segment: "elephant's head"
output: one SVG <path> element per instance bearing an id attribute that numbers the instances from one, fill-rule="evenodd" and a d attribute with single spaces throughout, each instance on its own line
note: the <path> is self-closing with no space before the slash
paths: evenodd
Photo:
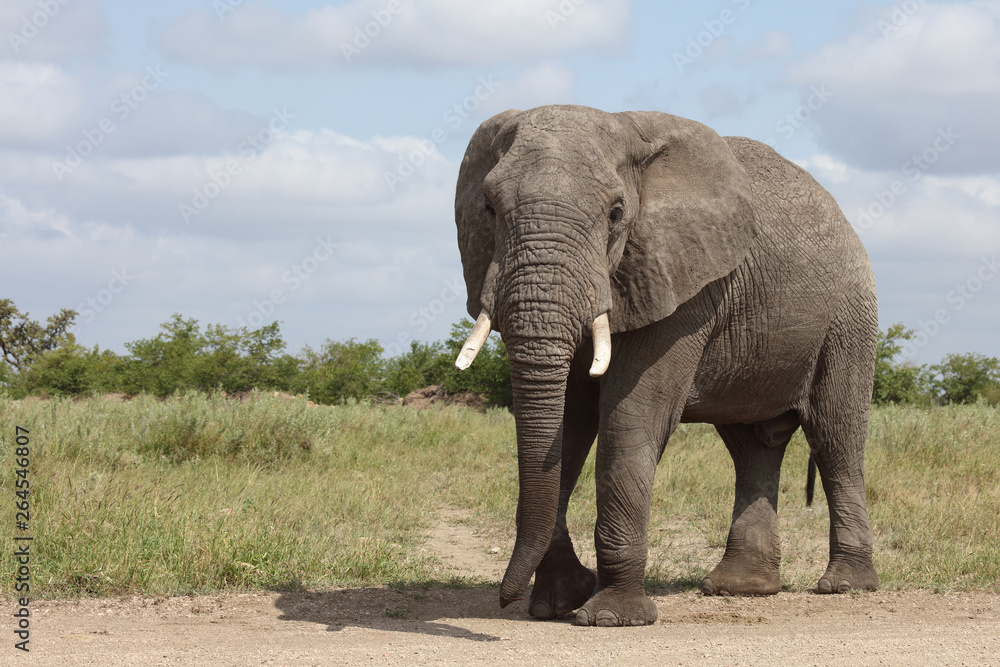
<path id="1" fill-rule="evenodd" d="M 473 135 L 461 166 L 455 199 L 458 236 L 468 294 L 468 311 L 478 322 L 457 364 L 467 367 L 492 328 L 500 332 L 509 354 L 517 433 L 520 489 L 516 545 L 500 591 L 502 606 L 519 598 L 546 551 L 555 526 L 559 491 L 563 408 L 570 363 L 591 334 L 596 355 L 590 375 L 599 376 L 608 368 L 612 332 L 632 330 L 665 318 L 709 283 L 729 274 L 744 258 L 755 235 L 755 220 L 747 176 L 724 140 L 703 124 L 656 112 L 607 113 L 585 107 L 549 106 L 525 111 L 508 110 L 484 122 Z"/>

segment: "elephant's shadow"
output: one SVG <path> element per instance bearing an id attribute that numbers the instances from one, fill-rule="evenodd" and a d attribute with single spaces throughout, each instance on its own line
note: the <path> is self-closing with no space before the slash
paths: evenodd
<path id="1" fill-rule="evenodd" d="M 516 604 L 500 610 L 497 600 L 497 588 L 493 586 L 459 588 L 442 584 L 438 586 L 397 585 L 390 587 L 349 588 L 322 592 L 298 591 L 283 591 L 274 604 L 282 613 L 278 620 L 325 624 L 328 631 L 341 631 L 350 627 L 449 637 L 484 642 L 501 640 L 499 636 L 474 632 L 449 621 L 467 618 L 490 619 L 529 620 L 523 606 Z"/>
<path id="2" fill-rule="evenodd" d="M 497 593 L 498 583 L 469 587 L 437 582 L 429 584 L 400 584 L 384 587 L 347 588 L 327 591 L 282 590 L 274 605 L 282 612 L 279 620 L 294 621 L 326 625 L 328 631 L 338 632 L 348 628 L 357 628 L 450 637 L 482 642 L 501 641 L 499 636 L 474 632 L 461 626 L 461 619 L 493 619 L 509 621 L 550 623 L 554 621 L 535 621 L 527 614 L 526 601 L 513 603 L 504 609 L 499 608 Z M 658 594 L 678 594 L 690 589 L 698 583 L 693 579 L 663 581 L 647 579 L 647 588 Z M 555 622 L 568 624 L 572 623 L 572 615 L 567 615 Z M 525 601 L 530 595 L 530 587 L 525 593 Z"/>

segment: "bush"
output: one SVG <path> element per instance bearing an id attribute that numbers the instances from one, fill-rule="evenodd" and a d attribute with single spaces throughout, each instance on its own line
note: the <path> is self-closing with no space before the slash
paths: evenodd
<path id="1" fill-rule="evenodd" d="M 459 371 L 454 365 L 454 361 L 460 352 L 474 325 L 470 320 L 464 319 L 452 326 L 452 333 L 446 344 L 448 352 L 448 371 L 443 382 L 445 390 L 452 393 L 470 391 L 484 395 L 490 405 L 508 407 L 512 405 L 512 393 L 507 352 L 503 341 L 497 336 L 491 336 L 483 346 L 472 365 L 466 371 Z"/>
<path id="2" fill-rule="evenodd" d="M 453 365 L 453 361 L 442 343 L 423 343 L 412 340 L 409 352 L 387 360 L 385 367 L 385 380 L 383 386 L 384 391 L 399 397 L 404 397 L 414 390 L 431 385 L 439 385 L 443 383 Z"/>
<path id="3" fill-rule="evenodd" d="M 90 391 L 92 379 L 91 364 L 85 349 L 74 343 L 70 343 L 44 353 L 37 358 L 27 371 L 19 375 L 19 384 L 24 394 L 34 394 L 54 396 L 78 395 Z"/>
<path id="4" fill-rule="evenodd" d="M 876 361 L 872 401 L 876 405 L 900 403 L 929 402 L 929 393 L 924 381 L 923 367 L 914 365 L 908 362 L 897 363 L 893 360 L 902 350 L 901 341 L 911 339 L 915 334 L 914 330 L 904 328 L 903 323 L 898 323 L 888 328 L 886 332 L 879 331 L 876 349 Z"/>
<path id="5" fill-rule="evenodd" d="M 982 399 L 996 406 L 1000 397 L 1000 360 L 977 353 L 947 355 L 941 363 L 930 367 L 930 383 L 940 401 L 945 403 L 970 404 Z"/>
<path id="6" fill-rule="evenodd" d="M 318 352 L 307 346 L 303 352 L 302 373 L 292 385 L 295 393 L 306 393 L 314 402 L 327 404 L 342 403 L 350 399 L 358 400 L 365 399 L 382 390 L 383 366 L 382 354 L 384 350 L 377 341 L 371 340 L 359 343 L 352 338 L 345 342 L 328 340 Z"/>
<path id="7" fill-rule="evenodd" d="M 450 394 L 470 391 L 484 396 L 490 405 L 508 407 L 513 403 L 506 347 L 497 335 L 487 340 L 471 368 L 460 372 L 453 365 L 474 324 L 467 318 L 452 326 L 451 336 L 444 342 L 412 342 L 408 352 L 388 359 L 378 341 L 327 341 L 317 351 L 307 346 L 299 355 L 287 355 L 277 321 L 254 330 L 209 324 L 203 332 L 197 321 L 174 314 L 155 337 L 126 343 L 128 355 L 80 347 L 67 330 L 76 314 L 64 310 L 44 327 L 18 311 L 9 300 L 0 300 L 0 347 L 5 363 L 0 364 L 0 387 L 13 398 L 34 395 L 58 397 L 106 393 L 145 394 L 164 397 L 188 391 L 242 393 L 255 389 L 306 394 L 316 403 L 333 404 L 403 396 L 422 387 L 441 384 Z M 991 405 L 1000 405 L 1000 360 L 979 354 L 951 354 L 933 367 L 895 361 L 915 332 L 898 323 L 878 333 L 872 401 L 876 405 L 895 404 L 972 403 L 982 400 Z"/>
<path id="8" fill-rule="evenodd" d="M 246 392 L 253 388 L 287 389 L 298 372 L 298 361 L 287 355 L 278 356 L 285 346 L 276 322 L 255 330 L 230 328 L 212 324 L 202 333 L 195 319 L 184 320 L 178 313 L 160 327 L 164 330 L 154 338 L 125 343 L 131 355 L 108 371 L 116 378 L 117 390 L 131 394 L 146 392 L 162 397 L 181 391 L 192 389 L 206 391 L 221 389 L 229 393 Z"/>

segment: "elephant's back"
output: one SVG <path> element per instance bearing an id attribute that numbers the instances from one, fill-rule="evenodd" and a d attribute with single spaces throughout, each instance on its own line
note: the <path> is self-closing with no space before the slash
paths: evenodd
<path id="1" fill-rule="evenodd" d="M 834 199 L 807 171 L 783 157 L 767 144 L 743 137 L 725 137 L 726 141 L 748 176 L 757 216 L 758 237 L 750 255 L 764 268 L 795 275 L 800 286 L 813 287 L 836 298 L 852 288 L 861 288 L 868 282 L 874 291 L 870 262 L 860 240 Z"/>
<path id="2" fill-rule="evenodd" d="M 795 231 L 805 239 L 811 238 L 821 241 L 832 239 L 843 241 L 850 237 L 858 237 L 832 196 L 804 169 L 783 157 L 767 144 L 744 137 L 724 137 L 727 143 L 748 176 L 755 205 L 759 215 L 759 230 L 762 234 L 787 236 Z"/>

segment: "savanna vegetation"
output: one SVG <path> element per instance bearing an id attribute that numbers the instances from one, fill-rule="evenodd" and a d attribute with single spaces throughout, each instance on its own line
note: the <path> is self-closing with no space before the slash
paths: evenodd
<path id="1" fill-rule="evenodd" d="M 389 358 L 376 340 L 325 341 L 319 348 L 305 347 L 296 356 L 288 353 L 277 322 L 255 329 L 208 325 L 202 328 L 197 321 L 175 314 L 153 337 L 125 343 L 126 354 L 80 346 L 71 331 L 76 312 L 63 310 L 44 325 L 19 312 L 10 300 L 0 300 L 0 389 L 12 397 L 81 397 L 113 393 L 130 395 L 147 394 L 161 398 L 184 391 L 243 393 L 255 389 L 302 394 L 318 404 L 338 404 L 354 400 L 390 401 L 424 386 L 441 385 L 452 394 L 468 390 L 485 396 L 490 405 L 509 406 L 511 398 L 505 347 L 498 337 L 492 337 L 468 372 L 459 373 L 453 363 L 473 324 L 467 320 L 453 326 L 449 339 L 432 343 L 413 341 L 408 352 Z"/>
<path id="2" fill-rule="evenodd" d="M 460 509 L 474 528 L 505 549 L 512 544 L 517 478 L 513 417 L 503 408 L 481 412 L 455 407 L 424 411 L 366 404 L 308 407 L 307 402 L 257 394 L 244 402 L 192 391 L 161 402 L 148 394 L 129 401 L 108 398 L 32 400 L 0 399 L 0 497 L 15 500 L 15 426 L 29 428 L 33 597 L 151 594 L 368 585 L 476 584 L 443 577 L 432 557 L 420 549 L 437 507 Z M 1000 589 L 1000 449 L 1000 410 L 981 404 L 932 407 L 888 406 L 874 408 L 867 457 L 867 486 L 876 545 L 875 562 L 885 588 Z M 734 474 L 730 458 L 711 426 L 691 424 L 680 427 L 658 467 L 652 512 L 649 586 L 694 588 L 722 553 L 732 507 Z M 825 568 L 828 518 L 822 494 L 812 510 L 802 500 L 808 447 L 798 433 L 789 447 L 782 475 L 779 515 L 783 537 L 783 584 L 790 590 L 808 590 Z M 584 553 L 593 553 L 594 477 L 592 459 L 583 473 L 571 507 L 570 528 Z M 0 592 L 13 597 L 15 560 L 0 558 Z M 13 508 L 5 521 L 13 528 Z"/>
<path id="3" fill-rule="evenodd" d="M 493 335 L 470 369 L 459 373 L 453 363 L 473 324 L 467 318 L 454 325 L 449 339 L 432 343 L 413 341 L 408 351 L 395 357 L 385 356 L 383 347 L 375 340 L 326 341 L 317 349 L 308 346 L 295 355 L 288 353 L 277 322 L 252 330 L 211 324 L 202 328 L 197 321 L 175 314 L 154 337 L 125 343 L 126 354 L 80 346 L 71 332 L 76 313 L 65 309 L 42 324 L 31 319 L 8 300 L 0 300 L 0 389 L 13 398 L 29 397 L 92 396 L 111 393 L 164 397 L 186 391 L 241 393 L 256 389 L 302 394 L 319 404 L 342 404 L 350 400 L 388 402 L 424 386 L 441 385 L 450 392 L 472 391 L 483 395 L 492 406 L 510 406 L 511 392 L 505 346 Z M 873 402 L 878 405 L 893 404 L 937 405 L 982 401 L 995 406 L 1000 404 L 1000 360 L 976 353 L 950 354 L 937 364 L 917 365 L 900 358 L 905 345 L 916 334 L 899 323 L 879 333 Z"/>
<path id="4" fill-rule="evenodd" d="M 7 535 L 13 533 L 17 473 L 16 426 L 29 430 L 33 597 L 176 593 L 365 585 L 477 584 L 442 575 L 432 555 L 420 549 L 438 507 L 457 508 L 473 527 L 507 549 L 512 543 L 517 477 L 513 417 L 502 407 L 480 412 L 455 407 L 420 411 L 379 402 L 431 383 L 488 394 L 494 406 L 510 402 L 503 343 L 493 342 L 465 375 L 452 372 L 452 362 L 470 323 L 457 324 L 448 342 L 414 343 L 406 354 L 387 359 L 376 342 L 333 342 L 288 355 L 276 323 L 253 331 L 207 326 L 175 316 L 154 337 L 127 344 L 127 355 L 79 347 L 68 332 L 74 317 L 68 310 L 43 324 L 31 321 L 8 301 L 0 301 L 0 383 L 0 498 L 8 499 Z M 930 367 L 917 367 L 897 360 L 910 333 L 899 324 L 880 335 L 875 393 L 867 457 L 867 483 L 878 570 L 885 588 L 1000 589 L 1000 421 L 997 360 L 976 355 L 952 355 Z M 733 498 L 733 463 L 711 426 L 691 424 L 678 429 L 658 468 L 651 519 L 649 586 L 693 588 L 718 559 L 725 544 Z M 779 514 L 783 536 L 783 585 L 793 591 L 812 588 L 826 563 L 828 517 L 821 493 L 812 510 L 802 500 L 808 448 L 799 432 L 789 447 L 782 472 Z M 592 552 L 594 477 L 590 458 L 571 506 L 570 528 L 582 552 Z M 0 558 L 0 592 L 13 598 L 16 562 Z M 272 396 L 272 390 L 304 395 L 300 400 Z M 230 397 L 257 387 L 241 401 Z"/>

